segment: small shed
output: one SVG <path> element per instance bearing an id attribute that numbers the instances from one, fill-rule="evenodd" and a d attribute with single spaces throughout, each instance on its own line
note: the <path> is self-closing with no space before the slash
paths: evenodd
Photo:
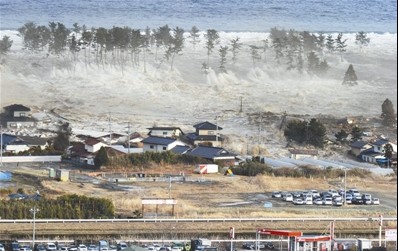
<path id="1" fill-rule="evenodd" d="M 60 181 L 68 181 L 69 179 L 69 171 L 67 170 L 61 169 L 57 169 L 56 172 L 55 178 Z"/>

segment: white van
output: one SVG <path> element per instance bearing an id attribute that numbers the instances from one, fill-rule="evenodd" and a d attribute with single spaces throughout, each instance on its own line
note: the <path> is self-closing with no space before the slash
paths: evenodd
<path id="1" fill-rule="evenodd" d="M 289 193 L 288 194 L 287 193 L 283 199 L 285 201 L 287 201 L 292 202 L 293 200 L 293 195 Z"/>

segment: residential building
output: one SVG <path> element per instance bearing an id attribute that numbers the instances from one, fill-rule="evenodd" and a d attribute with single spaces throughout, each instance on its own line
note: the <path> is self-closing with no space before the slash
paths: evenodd
<path id="1" fill-rule="evenodd" d="M 351 144 L 351 155 L 352 153 L 355 157 L 359 157 L 363 151 L 370 149 L 373 147 L 371 144 L 363 141 L 356 141 Z"/>
<path id="2" fill-rule="evenodd" d="M 199 123 L 193 126 L 197 130 L 193 133 L 191 133 L 187 134 L 187 138 L 191 144 L 196 145 L 208 145 L 216 147 L 220 147 L 222 144 L 223 138 L 219 133 L 223 128 L 220 127 L 207 121 L 201 123 Z"/>
<path id="3" fill-rule="evenodd" d="M 4 134 L 3 133 L 2 138 L 3 145 L 2 146 L 3 152 L 16 153 L 27 151 L 34 147 L 38 147 L 42 150 L 44 150 L 48 145 L 48 139 L 36 137 L 26 136 L 20 136 L 8 134 Z"/>
<path id="4" fill-rule="evenodd" d="M 143 145 L 143 150 L 144 152 L 148 151 L 159 152 L 170 150 L 177 146 L 182 146 L 186 145 L 182 142 L 176 139 L 167 137 L 162 137 L 150 136 L 142 141 Z"/>
<path id="5" fill-rule="evenodd" d="M 184 135 L 183 131 L 178 127 L 150 127 L 152 128 L 147 128 L 149 131 L 148 135 L 151 136 L 163 137 L 178 138 L 183 135 Z"/>
<path id="6" fill-rule="evenodd" d="M 1 120 L 3 124 L 2 125 L 11 130 L 14 130 L 22 128 L 27 128 L 34 127 L 36 124 L 36 120 L 31 117 L 31 109 L 25 106 L 18 104 L 14 104 L 9 106 L 3 107 L 4 113 L 1 114 Z"/>
<path id="7" fill-rule="evenodd" d="M 236 157 L 237 155 L 226 150 L 226 149 L 219 147 L 214 147 L 200 145 L 186 152 L 187 155 L 189 155 L 203 158 L 214 162 L 219 161 L 223 162 L 226 165 L 234 165 L 235 163 Z"/>

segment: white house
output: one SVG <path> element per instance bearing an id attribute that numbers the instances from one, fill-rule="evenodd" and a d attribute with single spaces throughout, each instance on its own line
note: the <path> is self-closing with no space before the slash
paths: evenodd
<path id="1" fill-rule="evenodd" d="M 293 159 L 297 159 L 310 158 L 317 159 L 318 151 L 314 149 L 315 150 L 307 149 L 289 149 L 290 154 L 290 158 Z"/>
<path id="2" fill-rule="evenodd" d="M 149 131 L 148 135 L 152 136 L 163 137 L 177 138 L 184 134 L 182 130 L 178 127 L 154 127 L 150 128 L 147 128 Z"/>
<path id="3" fill-rule="evenodd" d="M 100 150 L 101 147 L 105 147 L 108 146 L 99 140 L 93 138 L 89 138 L 84 141 L 85 149 L 86 151 L 90 153 L 94 153 Z"/>
<path id="4" fill-rule="evenodd" d="M 182 146 L 186 145 L 182 142 L 173 138 L 164 137 L 160 137 L 150 136 L 142 141 L 143 145 L 143 150 L 144 152 L 148 151 L 159 152 L 170 150 L 176 146 Z"/>

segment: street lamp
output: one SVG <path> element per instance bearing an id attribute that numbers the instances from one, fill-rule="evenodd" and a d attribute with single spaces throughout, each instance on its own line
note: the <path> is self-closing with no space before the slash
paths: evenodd
<path id="1" fill-rule="evenodd" d="M 40 211 L 40 210 L 35 207 L 37 206 L 35 206 L 29 210 L 33 215 L 33 229 L 32 244 L 32 250 L 34 250 L 35 240 L 35 229 L 36 231 L 35 227 L 36 213 Z"/>

